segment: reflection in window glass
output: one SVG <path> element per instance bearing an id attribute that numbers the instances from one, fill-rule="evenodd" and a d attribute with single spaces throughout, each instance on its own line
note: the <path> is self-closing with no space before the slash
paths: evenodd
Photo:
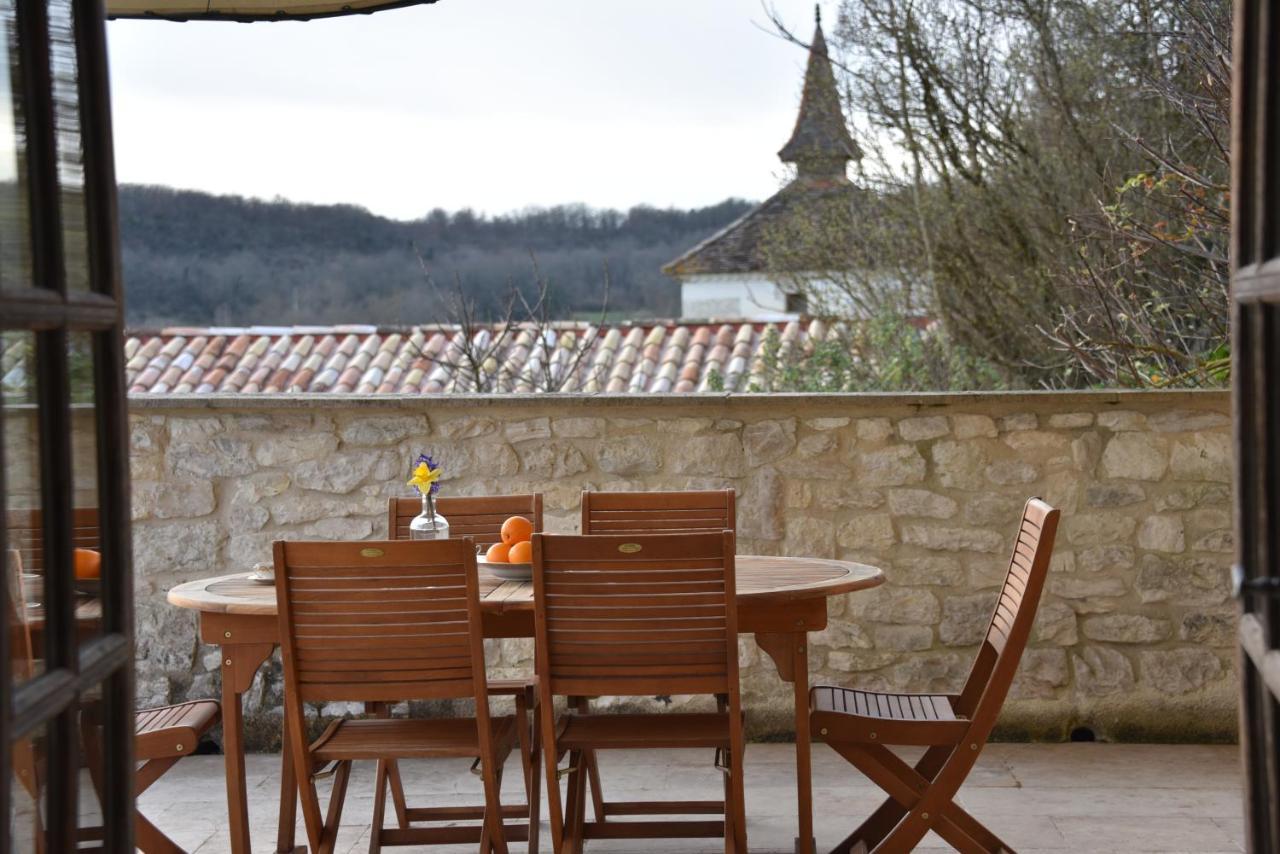
<path id="1" fill-rule="evenodd" d="M 5 473 L 6 546 L 4 558 L 5 583 L 9 585 L 11 605 L 4 617 L 11 628 L 11 667 L 15 682 L 24 681 L 41 671 L 41 630 L 43 625 L 44 561 L 43 535 L 40 516 L 40 470 L 35 379 L 35 338 L 31 332 L 0 332 L 0 388 L 2 392 L 3 445 L 0 449 L 0 461 Z"/>
<path id="2" fill-rule="evenodd" d="M 35 854 L 46 846 L 37 846 L 37 837 L 42 831 L 41 815 L 43 800 L 43 789 L 39 783 L 47 776 L 43 773 L 43 738 L 25 738 L 14 741 L 12 745 L 13 758 L 12 769 L 4 769 L 2 773 L 11 773 L 10 785 L 11 801 L 8 808 L 11 849 L 16 854 Z"/>
<path id="3" fill-rule="evenodd" d="M 97 412 L 94 381 L 92 339 L 89 332 L 73 332 L 68 335 L 68 364 L 72 418 L 72 460 L 74 528 L 73 537 L 77 599 L 77 619 L 81 644 L 97 635 L 101 627 L 100 576 L 101 567 L 97 465 Z"/>
<path id="4" fill-rule="evenodd" d="M 21 99 L 16 96 L 22 84 L 16 47 L 15 0 L 0 0 L 0 288 L 10 289 L 31 287 L 29 228 L 26 203 L 27 184 L 25 170 L 25 125 L 20 110 Z"/>
<path id="5" fill-rule="evenodd" d="M 87 228 L 84 189 L 84 164 L 79 107 L 79 77 L 73 26 L 73 10 L 71 0 L 53 0 L 49 4 L 50 55 L 57 141 L 58 177 L 61 195 L 61 209 L 67 286 L 70 291 L 89 290 Z"/>

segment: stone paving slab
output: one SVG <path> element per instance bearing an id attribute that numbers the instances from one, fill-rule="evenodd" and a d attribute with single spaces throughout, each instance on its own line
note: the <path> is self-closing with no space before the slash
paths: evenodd
<path id="1" fill-rule="evenodd" d="M 963 805 L 1020 852 L 1195 852 L 1202 854 L 1243 851 L 1242 801 L 1237 747 L 1200 745 L 1000 744 L 988 747 L 959 797 Z M 197 756 L 185 760 L 140 799 L 144 810 L 186 850 L 200 854 L 229 852 L 221 756 Z M 747 752 L 748 832 L 751 852 L 790 852 L 794 831 L 794 755 L 789 744 L 751 744 Z M 701 796 L 720 789 L 719 774 L 698 753 L 657 751 L 605 754 L 600 760 L 607 794 L 613 798 Z M 820 850 L 827 850 L 881 801 L 879 791 L 824 747 L 814 752 L 815 824 Z M 476 803 L 480 784 L 462 762 L 405 762 L 403 767 L 409 800 L 418 805 Z M 279 756 L 250 755 L 247 772 L 255 851 L 274 851 L 278 808 Z M 367 851 L 372 801 L 372 762 L 354 767 L 337 851 Z M 615 854 L 695 854 L 724 851 L 718 840 L 592 842 L 587 851 Z M 514 761 L 504 782 L 504 797 L 516 802 L 523 798 Z M 938 838 L 929 836 L 920 850 L 949 850 Z M 474 851 L 474 845 L 435 848 L 443 854 Z M 543 851 L 551 848 L 543 822 Z"/>

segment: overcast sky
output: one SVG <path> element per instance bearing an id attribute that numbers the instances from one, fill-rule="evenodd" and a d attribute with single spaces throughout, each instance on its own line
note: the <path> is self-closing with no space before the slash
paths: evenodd
<path id="1" fill-rule="evenodd" d="M 437 4 L 329 20 L 249 24 L 118 21 L 108 24 L 119 181 L 326 203 L 354 203 L 395 218 L 416 218 L 435 207 L 496 213 L 568 202 L 623 208 L 642 203 L 692 207 L 734 196 L 761 199 L 776 189 L 785 172 L 775 156 L 794 123 L 806 54 L 765 31 L 767 18 L 759 0 L 441 0 Z M 775 7 L 803 33 L 810 32 L 813 6 L 809 0 L 776 0 Z M 834 20 L 834 3 L 825 2 L 826 19 Z"/>

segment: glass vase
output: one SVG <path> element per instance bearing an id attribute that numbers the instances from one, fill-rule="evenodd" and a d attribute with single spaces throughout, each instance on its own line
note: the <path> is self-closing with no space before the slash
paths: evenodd
<path id="1" fill-rule="evenodd" d="M 434 496 L 429 492 L 421 496 L 422 506 L 420 514 L 413 518 L 409 525 L 410 540 L 448 539 L 449 535 L 449 524 L 446 518 L 436 512 L 434 500 Z"/>

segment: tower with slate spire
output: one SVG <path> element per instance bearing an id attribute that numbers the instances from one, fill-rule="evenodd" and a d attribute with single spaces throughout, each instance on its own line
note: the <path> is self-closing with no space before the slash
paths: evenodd
<path id="1" fill-rule="evenodd" d="M 815 6 L 815 29 L 810 47 L 799 110 L 791 136 L 778 152 L 779 159 L 795 167 L 794 178 L 780 191 L 719 232 L 706 239 L 663 267 L 663 272 L 681 282 L 683 318 L 721 318 L 775 320 L 798 317 L 806 312 L 805 298 L 791 282 L 800 271 L 769 269 L 765 242 L 770 229 L 788 221 L 813 216 L 815 211 L 855 202 L 857 189 L 847 176 L 849 162 L 861 159 L 861 151 L 849 132 L 841 106 L 839 92 L 822 27 L 820 9 Z"/>

